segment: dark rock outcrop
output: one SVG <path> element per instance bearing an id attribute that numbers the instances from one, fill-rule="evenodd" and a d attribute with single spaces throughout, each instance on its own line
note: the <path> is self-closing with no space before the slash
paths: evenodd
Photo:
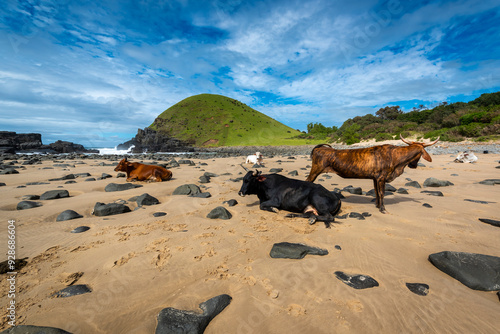
<path id="1" fill-rule="evenodd" d="M 22 201 L 17 204 L 17 210 L 22 210 L 29 209 L 42 206 L 42 204 L 38 202 L 30 201 Z"/>
<path id="2" fill-rule="evenodd" d="M 155 334 L 180 333 L 190 333 L 188 334 L 204 333 L 205 329 L 213 318 L 225 309 L 230 303 L 232 299 L 229 295 L 223 294 L 212 298 L 198 305 L 203 312 L 204 313 L 200 313 L 192 311 L 180 310 L 170 307 L 161 310 L 158 316 L 158 324 L 155 331 Z"/>
<path id="3" fill-rule="evenodd" d="M 328 251 L 324 249 L 308 246 L 304 244 L 284 242 L 274 244 L 270 252 L 270 256 L 273 258 L 281 258 L 300 259 L 304 258 L 307 254 L 314 255 L 327 255 Z"/>
<path id="4" fill-rule="evenodd" d="M 461 252 L 444 251 L 429 255 L 429 260 L 435 267 L 459 281 L 471 289 L 485 291 L 495 291 L 500 290 L 500 257 L 487 255 Z"/>
<path id="5" fill-rule="evenodd" d="M 116 203 L 112 203 L 106 204 L 98 202 L 95 205 L 93 214 L 96 216 L 105 216 L 119 214 L 126 213 L 131 211 L 129 207 L 123 204 Z"/>
<path id="6" fill-rule="evenodd" d="M 61 213 L 60 213 L 56 219 L 56 221 L 64 221 L 81 218 L 84 217 L 73 210 L 66 210 Z"/>
<path id="7" fill-rule="evenodd" d="M 135 184 L 131 183 L 118 184 L 114 183 L 110 183 L 104 188 L 105 192 L 110 192 L 123 191 L 131 189 L 136 189 L 134 188 L 142 187 L 142 185 Z"/>
<path id="8" fill-rule="evenodd" d="M 178 139 L 171 137 L 166 134 L 159 132 L 149 128 L 145 128 L 143 129 L 139 129 L 135 137 L 124 143 L 117 146 L 118 149 L 129 149 L 133 144 L 132 153 L 155 152 L 191 152 L 195 149 L 188 143 Z"/>
<path id="9" fill-rule="evenodd" d="M 99 153 L 99 150 L 87 150 L 82 145 L 60 140 L 57 141 L 48 145 L 43 145 L 41 134 L 35 133 L 19 134 L 15 132 L 7 131 L 0 131 L 0 153 L 14 153 L 20 151 L 38 151 L 50 153 L 73 153 L 77 152 L 88 153 Z"/>
<path id="10" fill-rule="evenodd" d="M 143 194 L 137 197 L 136 201 L 139 207 L 140 206 L 146 206 L 155 205 L 160 203 L 158 199 L 146 193 Z"/>
<path id="11" fill-rule="evenodd" d="M 69 197 L 69 192 L 66 190 L 63 189 L 59 190 L 53 190 L 47 191 L 40 196 L 40 200 L 49 200 L 63 198 Z"/>

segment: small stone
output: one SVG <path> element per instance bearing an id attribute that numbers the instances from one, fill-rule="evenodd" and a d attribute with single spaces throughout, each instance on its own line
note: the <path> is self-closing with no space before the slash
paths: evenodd
<path id="1" fill-rule="evenodd" d="M 365 275 L 353 275 L 347 274 L 341 271 L 336 271 L 335 276 L 344 283 L 355 289 L 364 289 L 379 286 L 379 284 L 376 280 L 369 276 Z"/>
<path id="2" fill-rule="evenodd" d="M 65 210 L 57 216 L 56 221 L 65 221 L 75 219 L 82 218 L 83 216 L 72 210 Z"/>
<path id="3" fill-rule="evenodd" d="M 92 291 L 87 285 L 83 284 L 79 284 L 77 285 L 73 285 L 63 289 L 53 294 L 54 297 L 60 298 L 64 298 L 73 296 L 92 292 Z"/>
<path id="4" fill-rule="evenodd" d="M 71 231 L 70 233 L 81 233 L 86 231 L 90 229 L 90 227 L 86 226 L 80 226 L 76 228 Z"/>
<path id="5" fill-rule="evenodd" d="M 225 201 L 224 200 L 223 204 L 228 204 L 229 208 L 230 207 L 234 206 L 238 204 L 237 200 L 233 199 L 229 199 L 231 200 Z"/>
<path id="6" fill-rule="evenodd" d="M 17 204 L 17 210 L 22 210 L 29 209 L 42 206 L 42 204 L 38 202 L 28 201 L 22 201 Z"/>
<path id="7" fill-rule="evenodd" d="M 303 259 L 307 254 L 314 255 L 319 255 L 323 256 L 328 254 L 327 250 L 298 243 L 280 242 L 282 243 L 275 243 L 272 248 L 270 252 L 270 257 L 273 258 Z"/>
<path id="8" fill-rule="evenodd" d="M 158 199 L 146 193 L 137 197 L 136 201 L 138 206 L 142 206 L 146 205 L 147 206 L 152 205 L 156 205 L 160 203 Z"/>
<path id="9" fill-rule="evenodd" d="M 153 213 L 153 216 L 156 217 L 161 217 L 167 215 L 167 213 L 163 212 L 157 212 Z"/>
<path id="10" fill-rule="evenodd" d="M 429 290 L 429 285 L 421 283 L 406 283 L 407 288 L 412 292 L 416 294 L 421 296 L 425 296 L 428 294 Z"/>
<path id="11" fill-rule="evenodd" d="M 207 215 L 207 218 L 214 219 L 222 219 L 227 220 L 232 218 L 232 216 L 231 214 L 228 210 L 221 206 L 219 206 L 215 208 Z"/>

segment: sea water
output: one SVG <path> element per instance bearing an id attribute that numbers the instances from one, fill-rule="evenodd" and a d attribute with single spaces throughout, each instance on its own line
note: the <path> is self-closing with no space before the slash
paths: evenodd
<path id="1" fill-rule="evenodd" d="M 136 146 L 133 145 L 128 148 L 129 149 L 123 150 L 118 150 L 116 146 L 113 148 L 97 148 L 98 151 L 99 149 L 99 154 L 102 155 L 121 155 L 130 154 L 131 150 Z"/>

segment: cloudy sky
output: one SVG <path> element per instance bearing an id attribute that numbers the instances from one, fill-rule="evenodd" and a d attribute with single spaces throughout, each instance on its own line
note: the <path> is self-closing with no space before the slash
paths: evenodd
<path id="1" fill-rule="evenodd" d="M 421 104 L 431 107 L 441 102 L 470 101 L 481 94 L 500 90 L 500 9 L 498 0 L 428 1 L 391 0 L 387 1 L 317 0 L 211 0 L 76 1 L 66 0 L 7 0 L 0 8 L 0 130 L 41 133 L 45 145 L 59 139 L 76 142 L 88 147 L 111 147 L 133 137 L 139 128 L 149 126 L 158 114 L 186 97 L 203 93 L 221 94 L 241 101 L 291 127 L 302 130 L 311 122 L 339 126 L 348 118 L 375 112 L 385 105 L 399 105 L 406 111 Z"/>

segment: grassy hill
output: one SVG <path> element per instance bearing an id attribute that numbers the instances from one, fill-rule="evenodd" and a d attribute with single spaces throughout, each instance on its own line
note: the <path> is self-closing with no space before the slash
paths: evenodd
<path id="1" fill-rule="evenodd" d="M 150 126 L 154 130 L 188 142 L 196 146 L 229 146 L 292 145 L 311 144 L 316 143 L 293 137 L 301 133 L 261 113 L 238 101 L 221 95 L 201 94 L 184 99 L 166 110 L 158 116 Z"/>

